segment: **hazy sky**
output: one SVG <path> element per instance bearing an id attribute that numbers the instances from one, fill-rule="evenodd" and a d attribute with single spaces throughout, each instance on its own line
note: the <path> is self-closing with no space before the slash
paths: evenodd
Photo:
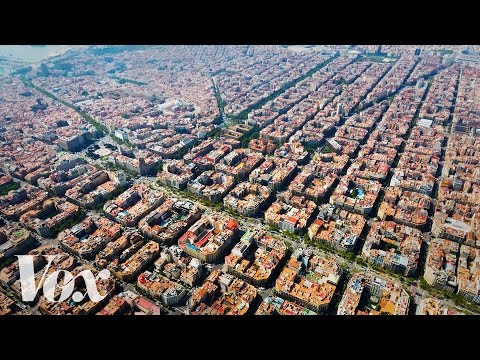
<path id="1" fill-rule="evenodd" d="M 67 45 L 48 45 L 42 46 L 20 45 L 0 45 L 0 56 L 11 57 L 19 59 L 28 62 L 38 62 L 48 57 L 64 51 L 73 46 Z"/>

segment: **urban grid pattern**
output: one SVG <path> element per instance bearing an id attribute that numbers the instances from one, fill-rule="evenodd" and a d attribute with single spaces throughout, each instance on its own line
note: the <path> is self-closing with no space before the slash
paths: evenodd
<path id="1" fill-rule="evenodd" d="M 0 77 L 0 314 L 282 315 L 369 315 L 480 314 L 480 46 L 221 46 L 81 46 Z M 35 255 L 36 282 L 39 287 L 47 255 L 57 255 L 48 272 L 110 269 L 111 278 L 96 281 L 103 301 L 49 302 L 40 290 L 33 302 L 22 302 L 17 254 Z M 75 282 L 75 289 L 85 292 L 85 283 Z"/>

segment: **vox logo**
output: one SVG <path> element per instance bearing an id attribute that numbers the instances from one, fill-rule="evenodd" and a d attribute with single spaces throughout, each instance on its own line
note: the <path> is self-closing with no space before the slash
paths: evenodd
<path id="1" fill-rule="evenodd" d="M 70 272 L 66 270 L 56 270 L 47 276 L 48 271 L 56 255 L 46 255 L 47 264 L 42 275 L 40 282 L 43 286 L 43 293 L 47 300 L 54 302 L 62 302 L 72 297 L 73 302 L 80 302 L 88 295 L 89 299 L 94 302 L 99 302 L 104 299 L 106 295 L 101 295 L 97 290 L 96 281 L 101 279 L 105 280 L 110 277 L 110 271 L 106 269 L 101 270 L 95 277 L 90 270 L 84 270 L 75 276 Z M 34 300 L 39 290 L 35 283 L 34 260 L 34 255 L 16 255 L 19 261 L 20 282 L 22 295 L 22 300 L 28 302 Z M 87 290 L 85 294 L 79 291 L 74 292 L 75 288 L 75 279 L 80 277 L 83 278 Z M 59 275 L 64 272 L 63 285 L 59 285 L 58 281 Z M 57 287 L 61 289 L 60 297 L 55 301 L 55 295 Z"/>

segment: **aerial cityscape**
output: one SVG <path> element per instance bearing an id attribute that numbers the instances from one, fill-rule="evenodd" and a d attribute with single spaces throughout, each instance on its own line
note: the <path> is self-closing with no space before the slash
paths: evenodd
<path id="1" fill-rule="evenodd" d="M 480 45 L 133 45 L 109 46 L 24 45 L 0 47 L 0 315 L 480 315 Z M 32 257 L 36 294 L 26 302 L 21 255 Z M 84 273 L 91 274 L 101 299 L 95 301 Z M 62 298 L 67 287 L 74 295 L 61 302 Z M 58 286 L 48 291 L 52 273 Z"/>

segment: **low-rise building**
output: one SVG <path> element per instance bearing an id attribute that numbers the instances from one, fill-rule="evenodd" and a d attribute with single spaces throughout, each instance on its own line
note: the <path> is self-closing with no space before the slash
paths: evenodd
<path id="1" fill-rule="evenodd" d="M 423 297 L 420 301 L 417 307 L 416 315 L 464 315 L 461 312 L 447 305 L 443 302 L 438 299 L 431 297 Z"/>
<path id="2" fill-rule="evenodd" d="M 231 138 L 237 140 L 239 140 L 246 135 L 250 134 L 254 129 L 254 127 L 245 123 L 243 124 L 235 124 L 230 126 L 224 130 L 223 135 L 226 137 Z"/>
<path id="3" fill-rule="evenodd" d="M 405 151 L 401 156 L 398 163 L 397 167 L 403 169 L 408 169 L 414 171 L 423 173 L 427 173 L 435 176 L 439 167 L 440 157 L 436 155 L 425 154 L 410 152 Z"/>
<path id="4" fill-rule="evenodd" d="M 2 189 L 2 190 L 6 187 L 14 183 L 12 176 L 8 175 L 6 175 L 0 174 L 0 189 Z"/>
<path id="5" fill-rule="evenodd" d="M 48 193 L 28 184 L 23 186 L 17 190 L 11 191 L 6 195 L 0 198 L 0 213 L 7 218 L 13 220 L 17 220 L 26 212 L 35 208 L 48 199 Z"/>
<path id="6" fill-rule="evenodd" d="M 229 255 L 225 257 L 225 264 L 227 265 L 228 271 L 240 278 L 245 280 L 257 286 L 264 286 L 270 282 L 274 273 L 282 261 L 285 257 L 287 249 L 285 243 L 281 240 L 271 237 L 263 231 L 247 231 L 240 240 L 234 247 Z"/>
<path id="7" fill-rule="evenodd" d="M 334 129 L 335 121 L 326 121 L 331 119 L 325 118 L 314 118 L 306 123 L 303 128 L 295 133 L 291 138 L 296 138 L 303 144 L 307 146 L 317 147 L 321 144 L 325 136 L 331 135 Z"/>
<path id="8" fill-rule="evenodd" d="M 404 189 L 421 193 L 421 194 L 432 195 L 432 194 L 436 179 L 434 175 L 413 170 L 402 168 L 397 168 L 393 170 L 393 175 L 390 182 L 389 186 L 398 186 Z"/>
<path id="9" fill-rule="evenodd" d="M 142 217 L 156 208 L 164 201 L 165 194 L 157 190 L 152 189 L 151 184 L 145 183 L 138 183 L 121 194 L 115 199 L 107 202 L 104 206 L 104 210 L 105 216 L 120 223 L 124 226 L 131 227 L 135 226 Z"/>
<path id="10" fill-rule="evenodd" d="M 328 308 L 331 302 L 339 280 L 342 274 L 342 270 L 338 262 L 331 257 L 322 257 L 317 255 L 313 255 L 308 251 L 299 248 L 292 256 L 277 279 L 275 285 L 275 293 L 288 300 L 296 302 L 316 312 L 325 312 Z"/>
<path id="11" fill-rule="evenodd" d="M 141 291 L 150 296 L 161 301 L 165 306 L 172 306 L 177 304 L 183 300 L 187 294 L 186 288 L 177 283 L 174 282 L 156 272 L 145 271 L 137 277 L 137 286 Z"/>
<path id="12" fill-rule="evenodd" d="M 58 238 L 60 242 L 65 248 L 68 251 L 82 258 L 91 259 L 105 247 L 108 243 L 117 239 L 121 234 L 122 230 L 120 225 L 104 217 L 97 218 L 91 217 L 87 217 L 83 221 L 64 231 L 59 234 Z"/>
<path id="13" fill-rule="evenodd" d="M 65 150 L 74 152 L 80 150 L 92 142 L 93 134 L 89 131 L 81 131 L 75 134 L 71 134 L 70 136 L 62 136 L 57 139 L 57 143 L 59 147 Z"/>
<path id="14" fill-rule="evenodd" d="M 335 207 L 329 204 L 325 204 L 319 207 L 319 213 L 317 217 L 310 226 L 308 230 L 308 235 L 311 240 L 318 241 L 340 250 L 353 251 L 362 232 L 366 224 L 365 218 L 361 215 L 349 212 Z"/>
<path id="15" fill-rule="evenodd" d="M 234 176 L 238 180 L 242 180 L 247 178 L 251 171 L 259 165 L 264 160 L 263 156 L 259 153 L 254 152 L 248 149 L 235 149 L 225 156 L 219 163 L 215 165 L 215 170 L 219 172 L 223 172 L 230 175 Z"/>
<path id="16" fill-rule="evenodd" d="M 316 313 L 306 307 L 302 306 L 290 301 L 281 298 L 276 296 L 269 296 L 264 299 L 255 313 L 255 315 L 318 315 Z"/>
<path id="17" fill-rule="evenodd" d="M 203 266 L 200 261 L 185 254 L 178 246 L 173 245 L 169 248 L 165 248 L 161 251 L 160 256 L 154 263 L 156 269 L 168 278 L 174 281 L 178 281 L 191 287 L 197 284 L 203 272 Z"/>
<path id="18" fill-rule="evenodd" d="M 248 283 L 229 274 L 223 274 L 218 270 L 214 270 L 200 287 L 195 290 L 188 301 L 189 314 L 194 315 L 241 315 L 248 314 L 255 303 L 258 297 L 256 288 Z"/>
<path id="19" fill-rule="evenodd" d="M 78 205 L 85 208 L 91 208 L 100 203 L 126 186 L 127 182 L 125 173 L 121 172 L 115 172 L 100 170 L 100 171 L 84 174 L 79 180 L 76 185 L 66 191 L 65 195 L 69 200 Z"/>
<path id="20" fill-rule="evenodd" d="M 347 166 L 349 159 L 349 155 L 338 155 L 335 153 L 323 153 L 320 151 L 316 151 L 313 155 L 310 164 L 314 166 L 315 172 L 319 175 L 325 175 L 330 173 L 334 173 L 338 175 L 341 175 Z"/>
<path id="21" fill-rule="evenodd" d="M 392 166 L 396 158 L 397 152 L 396 148 L 390 146 L 391 144 L 389 140 L 384 141 L 374 140 L 369 140 L 360 150 L 358 154 L 358 159 L 366 159 L 378 161 Z M 369 137 L 374 139 L 373 134 Z M 398 138 L 402 141 L 404 139 Z"/>
<path id="22" fill-rule="evenodd" d="M 284 189 L 285 185 L 289 183 L 293 176 L 297 168 L 297 162 L 286 158 L 272 157 L 266 157 L 264 162 L 251 172 L 249 176 L 249 181 L 253 183 L 258 183 L 269 188 L 273 192 L 275 192 Z"/>
<path id="23" fill-rule="evenodd" d="M 341 208 L 364 215 L 370 214 L 373 210 L 374 205 L 382 186 L 378 181 L 372 180 L 368 180 L 352 176 L 343 176 L 330 198 L 329 203 Z"/>
<path id="24" fill-rule="evenodd" d="M 450 291 L 454 291 L 457 286 L 457 279 L 456 275 L 457 269 L 457 263 L 460 245 L 454 241 L 442 239 L 432 239 L 428 244 L 428 251 L 425 264 L 425 268 L 423 277 L 429 285 Z"/>
<path id="25" fill-rule="evenodd" d="M 121 236 L 114 240 L 107 242 L 105 246 L 101 251 L 97 253 L 96 257 L 96 261 L 95 265 L 100 268 L 104 268 L 109 265 L 111 261 L 118 261 L 117 258 L 121 258 L 124 251 L 130 248 L 134 248 L 143 244 L 144 240 L 137 230 L 125 230 Z"/>
<path id="26" fill-rule="evenodd" d="M 65 301 L 61 302 L 52 302 L 42 295 L 40 298 L 38 306 L 39 311 L 43 314 L 50 315 L 92 315 L 104 307 L 114 293 L 116 288 L 115 280 L 111 277 L 105 279 L 95 276 L 98 274 L 98 270 L 89 265 L 80 265 L 71 271 L 74 276 L 85 270 L 91 271 L 95 277 L 95 285 L 99 293 L 105 297 L 98 302 L 92 300 L 87 297 L 87 300 L 77 303 L 73 301 L 69 302 Z M 81 282 L 75 283 L 75 289 L 80 289 Z"/>
<path id="27" fill-rule="evenodd" d="M 200 144 L 196 147 L 192 148 L 183 158 L 187 163 L 192 163 L 196 165 L 201 171 L 206 170 L 211 170 L 224 156 L 232 151 L 233 146 L 222 139 L 207 139 Z M 227 139 L 235 142 L 237 140 Z"/>
<path id="28" fill-rule="evenodd" d="M 275 151 L 276 147 L 275 143 L 271 140 L 263 138 L 258 138 L 260 139 L 253 139 L 249 142 L 248 147 L 248 148 L 252 150 L 263 154 L 264 155 L 272 154 Z"/>
<path id="29" fill-rule="evenodd" d="M 114 295 L 109 301 L 107 305 L 98 312 L 97 311 L 96 315 L 121 315 L 128 311 L 130 307 L 125 297 L 121 297 L 118 295 Z"/>
<path id="30" fill-rule="evenodd" d="M 1 292 L 0 293 L 0 316 L 5 315 L 9 315 L 13 313 L 15 306 L 15 302 L 11 299 Z"/>
<path id="31" fill-rule="evenodd" d="M 468 180 L 464 181 L 460 176 L 455 176 L 441 179 L 439 183 L 438 198 L 440 201 L 447 200 L 452 200 L 461 204 L 476 206 L 480 206 L 480 181 L 477 183 Z"/>
<path id="32" fill-rule="evenodd" d="M 470 300 L 480 304 L 480 250 L 463 244 L 460 248 L 460 252 L 457 271 L 458 286 L 457 293 L 458 294 L 465 297 Z"/>
<path id="33" fill-rule="evenodd" d="M 145 236 L 162 244 L 170 244 L 177 240 L 179 236 L 183 234 L 192 224 L 200 218 L 201 213 L 198 207 L 193 203 L 189 201 L 185 201 L 172 197 L 168 197 L 162 205 L 145 216 L 140 222 L 138 227 Z"/>
<path id="34" fill-rule="evenodd" d="M 334 138 L 330 138 L 326 139 L 326 143 L 332 148 L 334 152 L 340 155 L 341 154 L 349 156 L 349 157 L 352 156 L 359 147 L 360 143 L 358 141 L 351 139 L 343 137 L 332 137 Z"/>
<path id="35" fill-rule="evenodd" d="M 230 209 L 246 216 L 256 216 L 271 197 L 271 192 L 268 187 L 258 184 L 253 184 L 249 182 L 243 182 L 234 187 L 223 200 L 224 205 L 226 209 Z"/>
<path id="36" fill-rule="evenodd" d="M 16 255 L 24 253 L 31 249 L 34 245 L 35 240 L 30 231 L 27 230 L 17 224 L 14 223 L 3 226 L 0 226 L 0 263 L 2 263 L 6 260 Z"/>
<path id="37" fill-rule="evenodd" d="M 118 152 L 112 153 L 110 156 L 113 160 L 116 165 L 124 168 L 139 175 L 144 176 L 154 174 L 157 169 L 160 162 L 161 158 L 147 151 L 142 150 L 140 151 L 134 152 L 134 156 L 130 157 L 122 154 Z"/>
<path id="38" fill-rule="evenodd" d="M 337 312 L 338 315 L 407 315 L 409 310 L 410 300 L 409 295 L 402 287 L 399 283 L 394 282 L 377 277 L 374 273 L 363 272 L 353 275 L 350 280 L 339 304 Z M 363 296 L 370 300 L 363 306 L 360 300 Z"/>
<path id="39" fill-rule="evenodd" d="M 275 226 L 283 230 L 292 232 L 297 234 L 307 229 L 307 226 L 317 206 L 313 201 L 309 200 L 302 196 L 294 196 L 289 190 L 278 194 L 277 199 L 265 212 L 265 220 L 268 225 Z"/>
<path id="40" fill-rule="evenodd" d="M 46 256 L 51 255 L 56 255 L 52 262 L 49 272 L 52 272 L 56 269 L 71 270 L 75 267 L 76 262 L 74 257 L 64 252 L 56 246 L 51 244 L 46 244 L 29 251 L 27 254 L 33 256 L 33 262 L 36 280 L 35 280 L 38 287 L 42 287 L 41 278 L 43 275 L 40 270 L 47 264 Z M 14 291 L 21 295 L 21 290 L 19 282 L 19 276 L 20 276 L 18 260 L 0 270 L 0 281 L 6 285 L 11 285 Z"/>
<path id="41" fill-rule="evenodd" d="M 387 129 L 382 130 L 376 129 L 378 130 L 373 131 L 370 136 L 362 151 L 371 148 L 376 149 L 374 148 L 385 147 L 392 148 L 398 151 L 401 147 L 404 142 L 405 142 L 401 136 L 396 134 L 396 132 L 392 132 Z"/>
<path id="42" fill-rule="evenodd" d="M 232 189 L 235 184 L 234 176 L 219 172 L 216 172 L 212 170 L 208 170 L 200 174 L 195 180 L 188 182 L 188 190 L 195 194 L 208 200 L 214 203 L 218 202 Z"/>
<path id="43" fill-rule="evenodd" d="M 360 127 L 353 126 L 349 126 L 346 124 L 342 125 L 344 126 L 339 127 L 337 131 L 336 130 L 335 138 L 337 141 L 342 138 L 350 140 L 354 140 L 358 142 L 363 142 L 366 138 L 367 137 L 369 132 L 368 129 L 367 129 Z"/>
<path id="44" fill-rule="evenodd" d="M 235 219 L 216 215 L 203 215 L 200 219 L 189 228 L 178 240 L 178 244 L 186 253 L 203 261 L 208 262 L 215 262 L 221 259 L 225 252 L 236 239 L 238 230 L 238 223 Z"/>
<path id="45" fill-rule="evenodd" d="M 427 195 L 403 189 L 399 187 L 386 187 L 383 200 L 379 207 L 377 215 L 381 220 L 393 220 L 398 223 L 417 228 L 421 230 L 428 220 L 428 211 L 430 207 L 431 201 L 430 197 Z"/>
<path id="46" fill-rule="evenodd" d="M 122 315 L 120 314 L 129 315 L 161 315 L 161 307 L 145 297 L 138 294 L 132 291 L 127 290 L 112 297 L 107 305 L 95 315 Z"/>
<path id="47" fill-rule="evenodd" d="M 81 181 L 83 175 L 89 173 L 93 173 L 97 171 L 95 167 L 89 164 L 82 164 L 77 159 L 69 161 L 64 161 L 54 168 L 54 171 L 47 177 L 38 179 L 37 183 L 39 187 L 52 193 L 58 196 L 63 196 L 67 190 L 75 186 L 78 181 Z"/>
<path id="48" fill-rule="evenodd" d="M 136 252 L 124 262 L 112 262 L 108 267 L 113 274 L 120 279 L 124 281 L 130 281 L 146 268 L 158 257 L 160 249 L 159 244 L 153 241 L 150 241 L 144 245 Z"/>
<path id="49" fill-rule="evenodd" d="M 291 182 L 288 188 L 289 191 L 298 196 L 304 196 L 306 199 L 318 202 L 326 198 L 337 179 L 337 175 L 333 173 L 325 174 L 327 175 L 320 174 L 316 171 L 314 163 L 303 166 L 303 168 L 295 177 Z"/>
<path id="50" fill-rule="evenodd" d="M 421 126 L 415 126 L 412 130 L 410 134 L 409 138 L 406 143 L 405 152 L 411 152 L 420 154 L 441 156 L 441 150 L 445 137 L 445 132 L 444 128 L 440 127 L 434 127 L 436 128 Z"/>
<path id="51" fill-rule="evenodd" d="M 370 263 L 385 268 L 389 269 L 394 272 L 402 273 L 405 276 L 413 276 L 417 270 L 423 236 L 419 230 L 390 221 L 376 221 L 371 227 L 362 250 L 362 257 Z"/>
<path id="52" fill-rule="evenodd" d="M 30 230 L 35 232 L 44 237 L 50 237 L 55 235 L 59 230 L 60 226 L 69 220 L 74 218 L 80 211 L 78 206 L 60 198 L 54 197 L 43 202 L 34 209 L 26 212 L 20 218 L 20 222 L 26 226 Z"/>
<path id="53" fill-rule="evenodd" d="M 162 171 L 157 174 L 159 181 L 163 184 L 182 190 L 186 188 L 189 181 L 195 177 L 196 170 L 194 164 L 187 164 L 182 160 L 164 160 L 162 167 Z"/>
<path id="54" fill-rule="evenodd" d="M 353 161 L 351 165 L 347 171 L 347 175 L 349 175 L 369 180 L 373 180 L 382 181 L 386 178 L 389 172 L 390 166 L 388 163 L 381 161 L 373 159 L 365 158 L 358 158 Z"/>
<path id="55" fill-rule="evenodd" d="M 302 164 L 306 162 L 308 158 L 308 151 L 304 147 L 300 141 L 293 141 L 284 144 L 275 151 L 274 156 L 281 158 L 284 158 L 295 161 L 299 164 Z"/>
<path id="56" fill-rule="evenodd" d="M 445 200 L 443 201 L 437 200 L 436 204 L 434 217 L 431 231 L 434 236 L 464 243 L 471 246 L 480 247 L 480 206 L 475 206 L 465 205 L 452 200 Z"/>
<path id="57" fill-rule="evenodd" d="M 164 159 L 168 159 L 181 158 L 182 154 L 186 152 L 190 148 L 195 145 L 197 138 L 190 134 L 184 133 L 176 133 L 172 130 L 167 129 L 163 137 L 159 140 L 151 142 L 146 145 L 146 149 L 151 152 L 162 157 Z"/>

